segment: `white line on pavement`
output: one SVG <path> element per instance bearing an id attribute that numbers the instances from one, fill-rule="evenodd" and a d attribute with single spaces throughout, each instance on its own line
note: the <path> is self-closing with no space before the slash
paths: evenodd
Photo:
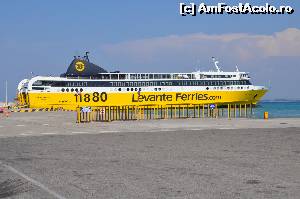
<path id="1" fill-rule="evenodd" d="M 39 187 L 43 190 L 47 192 L 51 195 L 58 199 L 66 199 L 66 198 L 62 196 L 51 190 L 44 185 L 37 181 L 33 179 L 21 172 L 10 166 L 5 164 L 0 161 L 0 165 L 4 166 L 6 168 L 10 171 L 22 177 L 33 184 Z"/>
<path id="2" fill-rule="evenodd" d="M 230 130 L 231 128 L 231 130 L 236 128 L 230 127 L 221 127 L 216 129 L 226 130 Z"/>
<path id="3" fill-rule="evenodd" d="M 161 131 L 165 132 L 174 131 L 174 129 L 160 129 L 162 130 L 158 130 L 156 131 Z"/>
<path id="4" fill-rule="evenodd" d="M 54 133 L 48 132 L 50 133 L 40 133 L 43 135 L 56 135 L 58 133 Z"/>
<path id="5" fill-rule="evenodd" d="M 20 124 L 15 126 L 19 127 L 24 127 L 26 125 Z"/>
<path id="6" fill-rule="evenodd" d="M 70 132 L 73 134 L 89 134 L 89 132 Z"/>
<path id="7" fill-rule="evenodd" d="M 25 136 L 30 136 L 34 134 L 31 133 L 22 133 L 18 135 Z"/>
<path id="8" fill-rule="evenodd" d="M 100 133 L 108 133 L 121 132 L 119 131 L 115 131 L 111 130 L 113 131 L 100 131 Z"/>
<path id="9" fill-rule="evenodd" d="M 49 126 L 49 124 L 42 124 L 45 126 Z"/>
<path id="10" fill-rule="evenodd" d="M 196 131 L 205 130 L 202 128 L 196 128 L 192 129 L 185 129 L 187 130 Z"/>

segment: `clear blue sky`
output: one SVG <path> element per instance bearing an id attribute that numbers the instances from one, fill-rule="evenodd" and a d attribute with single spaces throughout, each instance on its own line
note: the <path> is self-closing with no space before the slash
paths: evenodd
<path id="1" fill-rule="evenodd" d="M 166 37 L 171 35 L 186 36 L 184 35 L 203 33 L 207 35 L 219 35 L 237 33 L 243 33 L 253 35 L 270 35 L 291 28 L 299 29 L 300 16 L 298 11 L 300 7 L 298 1 L 276 1 L 275 5 L 292 5 L 296 12 L 291 15 L 266 16 L 262 15 L 255 16 L 251 15 L 199 15 L 195 17 L 183 17 L 179 15 L 179 2 L 191 2 L 189 1 L 100 1 L 92 0 L 54 1 L 25 0 L 27 1 L 8 0 L 1 1 L 0 24 L 0 55 L 1 59 L 0 94 L 0 102 L 4 97 L 4 82 L 7 78 L 9 85 L 9 97 L 13 99 L 18 81 L 29 76 L 31 71 L 40 75 L 58 75 L 65 71 L 73 55 L 82 53 L 87 50 L 91 52 L 91 58 L 97 64 L 105 66 L 109 70 L 119 69 L 126 72 L 140 69 L 140 71 L 148 71 L 154 63 L 156 72 L 177 70 L 188 71 L 195 69 L 196 60 L 191 60 L 190 64 L 180 56 L 184 57 L 184 54 L 167 56 L 161 59 L 153 56 L 148 56 L 147 61 L 134 61 L 135 57 L 122 57 L 119 52 L 115 54 L 119 44 L 136 41 Z M 263 63 L 266 67 L 279 63 L 284 64 L 288 61 L 291 66 L 299 65 L 299 55 L 296 51 L 292 57 L 261 58 L 259 62 L 254 58 L 240 61 L 221 53 L 216 53 L 224 59 L 224 66 L 237 63 L 244 63 L 247 70 L 257 75 L 261 69 L 251 68 L 250 65 Z M 275 85 L 274 92 L 269 94 L 267 98 L 300 98 L 300 94 L 290 96 L 286 93 L 281 93 L 282 88 L 274 77 L 282 72 L 281 68 L 273 77 L 269 77 Z M 205 66 L 209 65 L 210 54 L 198 58 Z M 259 75 L 257 83 L 265 83 L 265 79 Z M 262 5 L 261 1 L 248 1 L 248 3 Z M 227 1 L 230 5 L 244 1 Z M 106 46 L 113 46 L 113 51 L 107 51 Z M 219 1 L 203 1 L 208 4 L 213 4 Z M 292 68 L 299 74 L 300 68 Z M 187 63 L 181 67 L 178 63 Z M 166 59 L 174 59 L 173 63 Z"/>

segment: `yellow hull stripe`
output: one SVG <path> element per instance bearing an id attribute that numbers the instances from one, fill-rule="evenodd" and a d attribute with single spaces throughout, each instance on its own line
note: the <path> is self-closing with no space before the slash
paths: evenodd
<path id="1" fill-rule="evenodd" d="M 66 110 L 76 110 L 76 107 L 89 106 L 113 106 L 136 105 L 157 105 L 180 104 L 228 104 L 232 103 L 251 104 L 249 103 L 256 104 L 268 90 L 249 90 L 245 91 L 212 91 L 190 92 L 145 92 L 137 93 L 139 92 L 125 93 L 81 93 L 79 96 L 75 93 L 29 93 L 28 96 L 29 108 L 41 108 L 45 109 L 58 108 Z"/>

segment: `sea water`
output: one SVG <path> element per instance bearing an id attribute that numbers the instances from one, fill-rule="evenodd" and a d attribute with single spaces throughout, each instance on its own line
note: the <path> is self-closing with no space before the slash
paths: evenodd
<path id="1" fill-rule="evenodd" d="M 269 118 L 300 118 L 300 101 L 286 101 L 282 102 L 270 101 L 263 101 L 259 103 L 253 111 L 254 113 L 254 117 L 257 118 L 263 118 L 264 111 L 269 113 Z"/>

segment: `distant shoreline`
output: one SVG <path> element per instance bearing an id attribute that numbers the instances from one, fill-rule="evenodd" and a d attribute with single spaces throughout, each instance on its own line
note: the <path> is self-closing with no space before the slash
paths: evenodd
<path id="1" fill-rule="evenodd" d="M 296 100 L 288 99 L 276 99 L 272 100 L 262 100 L 258 103 L 265 102 L 299 102 L 300 104 L 300 99 L 294 99 Z"/>

